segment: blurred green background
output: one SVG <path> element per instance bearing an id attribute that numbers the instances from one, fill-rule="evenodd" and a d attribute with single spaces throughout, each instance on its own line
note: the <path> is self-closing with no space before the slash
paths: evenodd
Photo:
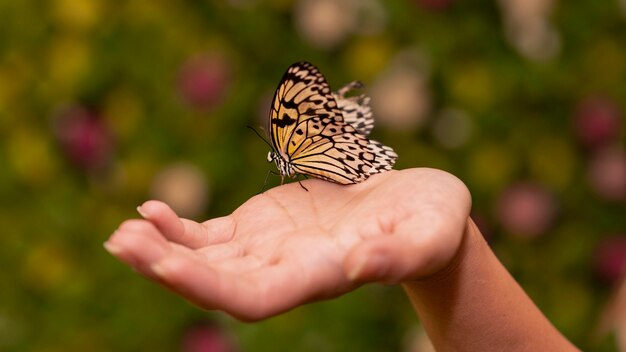
<path id="1" fill-rule="evenodd" d="M 450 171 L 466 182 L 474 196 L 474 216 L 500 259 L 554 324 L 579 347 L 588 350 L 613 351 L 619 348 L 610 333 L 596 332 L 608 299 L 626 267 L 626 157 L 623 128 L 626 94 L 626 0 L 584 1 L 515 0 L 458 2 L 453 0 L 308 0 L 152 1 L 56 0 L 48 1 L 0 1 L 0 200 L 0 351 L 233 351 L 426 351 L 423 332 L 400 288 L 370 285 L 337 300 L 309 305 L 260 323 L 244 325 L 218 313 L 200 311 L 134 273 L 105 252 L 101 245 L 122 220 L 136 216 L 135 207 L 151 197 L 167 201 L 184 216 L 199 220 L 227 214 L 259 190 L 269 166 L 266 161 L 267 146 L 244 126 L 264 124 L 271 96 L 285 69 L 293 62 L 307 60 L 317 64 L 334 89 L 357 78 L 366 83 L 378 123 L 373 136 L 398 151 L 397 168 L 434 167 Z"/>

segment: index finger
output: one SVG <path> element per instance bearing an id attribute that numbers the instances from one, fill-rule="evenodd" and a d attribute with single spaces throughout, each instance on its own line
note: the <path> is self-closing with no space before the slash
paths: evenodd
<path id="1" fill-rule="evenodd" d="M 160 201 L 150 200 L 138 207 L 138 212 L 147 220 L 153 223 L 165 238 L 175 243 L 194 249 L 202 248 L 209 245 L 222 243 L 231 239 L 234 233 L 235 227 L 234 219 L 230 216 L 227 216 L 213 219 L 200 223 L 191 220 L 178 217 L 176 213 L 166 204 Z"/>

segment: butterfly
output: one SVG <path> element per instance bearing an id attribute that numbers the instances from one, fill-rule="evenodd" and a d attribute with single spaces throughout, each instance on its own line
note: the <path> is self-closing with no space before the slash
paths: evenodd
<path id="1" fill-rule="evenodd" d="M 373 127 L 373 118 L 369 104 L 369 97 L 364 96 L 350 97 L 344 95 L 353 89 L 363 87 L 359 82 L 353 82 L 333 93 L 321 72 L 310 62 L 299 62 L 290 66 L 282 78 L 273 98 L 269 117 L 268 132 L 273 150 L 268 153 L 267 160 L 275 163 L 283 182 L 285 177 L 295 178 L 299 174 L 307 175 L 341 184 L 355 184 L 363 181 L 373 174 L 380 173 L 391 169 L 398 157 L 393 149 L 366 137 Z"/>

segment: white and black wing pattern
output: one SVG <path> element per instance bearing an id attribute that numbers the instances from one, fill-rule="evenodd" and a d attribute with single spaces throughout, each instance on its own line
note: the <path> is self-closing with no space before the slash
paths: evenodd
<path id="1" fill-rule="evenodd" d="M 374 126 L 374 119 L 370 105 L 370 97 L 363 94 L 356 96 L 347 97 L 346 94 L 352 90 L 363 88 L 364 86 L 360 81 L 354 81 L 339 89 L 333 96 L 335 98 L 338 107 L 341 111 L 344 118 L 344 121 L 350 124 L 360 133 L 366 136 L 370 133 Z"/>

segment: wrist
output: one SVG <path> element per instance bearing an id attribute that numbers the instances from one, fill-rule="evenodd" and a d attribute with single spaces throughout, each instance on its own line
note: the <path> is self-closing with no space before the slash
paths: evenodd
<path id="1" fill-rule="evenodd" d="M 475 350 L 479 351 L 498 350 L 516 351 L 521 350 L 554 351 L 569 351 L 576 350 L 551 324 L 537 308 L 497 259 L 472 220 L 468 219 L 461 243 L 456 254 L 447 266 L 433 275 L 421 279 L 402 283 L 404 288 L 433 343 L 438 350 Z"/>
<path id="2" fill-rule="evenodd" d="M 437 271 L 431 274 L 401 283 L 407 293 L 412 291 L 419 287 L 426 287 L 429 285 L 439 285 L 443 282 L 452 279 L 455 274 L 461 269 L 468 255 L 475 251 L 477 246 L 480 244 L 475 242 L 485 241 L 476 227 L 471 218 L 467 219 L 460 243 L 455 253 L 447 264 Z"/>

